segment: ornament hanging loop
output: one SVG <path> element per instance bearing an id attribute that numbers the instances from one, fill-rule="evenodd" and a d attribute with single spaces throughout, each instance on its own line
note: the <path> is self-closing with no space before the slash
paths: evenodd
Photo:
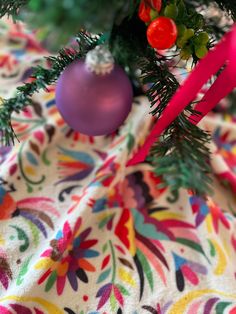
<path id="1" fill-rule="evenodd" d="M 113 71 L 115 61 L 111 53 L 107 47 L 103 45 L 98 45 L 92 50 L 87 53 L 85 61 L 86 66 L 88 70 L 98 75 L 104 75 L 109 74 Z"/>

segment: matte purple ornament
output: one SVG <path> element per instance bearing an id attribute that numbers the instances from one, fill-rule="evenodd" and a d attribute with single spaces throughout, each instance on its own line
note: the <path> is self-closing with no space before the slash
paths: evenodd
<path id="1" fill-rule="evenodd" d="M 98 135 L 106 135 L 115 131 L 125 120 L 131 109 L 133 97 L 132 87 L 129 79 L 122 68 L 115 64 L 110 74 L 98 75 L 90 71 L 83 60 L 76 60 L 66 68 L 59 78 L 56 89 L 56 104 L 60 112 L 64 119 L 72 129 L 81 133 L 93 136 Z"/>

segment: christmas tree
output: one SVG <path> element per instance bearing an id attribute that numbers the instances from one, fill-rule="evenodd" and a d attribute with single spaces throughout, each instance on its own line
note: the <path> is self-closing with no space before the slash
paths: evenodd
<path id="1" fill-rule="evenodd" d="M 100 46 L 108 48 L 116 63 L 125 70 L 131 81 L 136 94 L 143 90 L 142 86 L 146 86 L 146 93 L 151 105 L 151 113 L 158 119 L 179 87 L 179 83 L 173 71 L 176 65 L 190 61 L 193 68 L 220 39 L 229 28 L 236 16 L 236 1 L 218 0 L 214 1 L 204 0 L 103 0 L 98 1 L 76 0 L 59 1 L 55 0 L 0 0 L 0 17 L 6 15 L 11 16 L 16 20 L 22 20 L 27 23 L 29 27 L 41 29 L 45 37 L 53 39 L 52 50 L 60 50 L 57 56 L 47 57 L 50 67 L 46 68 L 39 66 L 33 69 L 32 80 L 17 88 L 17 92 L 14 98 L 4 100 L 0 108 L 0 126 L 2 143 L 8 145 L 13 142 L 16 136 L 11 124 L 11 116 L 13 112 L 19 112 L 31 103 L 31 96 L 41 89 L 46 90 L 48 85 L 56 83 L 61 74 L 76 60 L 83 60 L 89 52 Z M 174 194 L 181 187 L 189 189 L 198 194 L 203 195 L 210 190 L 210 177 L 211 169 L 209 165 L 209 151 L 207 144 L 210 138 L 208 133 L 191 123 L 188 118 L 189 114 L 197 115 L 192 102 L 166 129 L 162 135 L 152 147 L 148 160 L 154 167 L 154 171 L 163 177 L 163 185 L 168 186 Z M 77 40 L 69 47 L 68 43 L 71 37 Z M 211 14 L 212 7 L 219 13 L 215 16 Z"/>

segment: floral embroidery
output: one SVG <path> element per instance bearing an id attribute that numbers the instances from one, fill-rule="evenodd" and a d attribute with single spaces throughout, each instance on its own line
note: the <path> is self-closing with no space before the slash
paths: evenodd
<path id="1" fill-rule="evenodd" d="M 91 232 L 91 227 L 81 231 L 81 226 L 82 220 L 80 217 L 76 222 L 72 230 L 68 222 L 64 223 L 63 229 L 58 232 L 56 238 L 50 241 L 50 248 L 45 251 L 41 254 L 42 259 L 35 266 L 36 269 L 44 269 L 45 271 L 38 281 L 38 284 L 42 284 L 44 281 L 46 282 L 45 291 L 48 291 L 56 284 L 58 296 L 62 294 L 67 280 L 74 291 L 78 291 L 78 282 L 79 280 L 85 283 L 88 282 L 87 272 L 95 272 L 96 268 L 90 263 L 88 259 L 99 256 L 99 252 L 91 248 L 98 242 L 94 239 L 88 239 Z"/>

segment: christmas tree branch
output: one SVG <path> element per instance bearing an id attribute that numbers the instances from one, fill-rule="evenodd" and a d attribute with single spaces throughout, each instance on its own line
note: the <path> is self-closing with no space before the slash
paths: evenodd
<path id="1" fill-rule="evenodd" d="M 190 110 L 192 114 L 196 113 L 189 107 L 167 128 L 162 136 L 155 144 L 148 159 L 154 167 L 154 171 L 163 178 L 163 186 L 170 186 L 171 191 L 174 193 L 182 187 L 189 189 L 200 195 L 203 195 L 210 191 L 210 177 L 211 169 L 209 165 L 209 151 L 206 145 L 210 138 L 208 134 L 189 122 L 186 116 Z M 149 48 L 146 39 L 145 29 L 138 19 L 133 18 L 125 21 L 118 27 L 114 27 L 111 38 L 111 47 L 113 54 L 118 62 L 132 73 L 132 66 L 141 69 L 141 84 L 147 84 L 149 88 L 146 93 L 151 105 L 151 112 L 158 119 L 179 87 L 179 83 L 175 76 L 171 71 L 174 64 L 176 64 L 175 56 L 168 56 L 158 55 L 153 49 Z M 131 34 L 130 30 L 133 30 Z"/>
<path id="2" fill-rule="evenodd" d="M 148 158 L 154 167 L 155 173 L 163 178 L 162 187 L 169 187 L 171 192 L 175 193 L 177 191 L 181 188 L 190 189 L 193 193 L 204 196 L 211 191 L 210 185 L 212 181 L 210 175 L 212 171 L 209 162 L 210 152 L 206 145 L 210 140 L 209 134 L 200 129 L 189 121 L 183 112 L 165 131 L 157 143 L 155 143 Z"/>
<path id="3" fill-rule="evenodd" d="M 53 25 L 51 31 L 54 37 L 58 31 L 60 39 L 63 32 L 67 38 L 75 32 L 75 26 L 84 26 L 94 30 L 100 30 L 101 26 L 110 33 L 109 39 L 109 45 L 117 63 L 127 70 L 133 80 L 138 67 L 142 70 L 142 81 L 150 87 L 146 94 L 150 101 L 153 115 L 160 116 L 179 86 L 177 79 L 171 72 L 172 60 L 164 56 L 156 55 L 155 51 L 150 48 L 147 42 L 145 24 L 138 19 L 137 12 L 132 14 L 140 1 L 109 0 L 102 0 L 103 6 L 94 1 L 81 0 L 75 3 L 75 8 L 65 12 L 62 1 L 54 0 L 46 5 L 48 9 L 43 6 L 43 0 L 38 0 L 37 12 L 31 11 L 29 17 L 31 16 L 36 25 Z M 170 186 L 173 192 L 182 187 L 204 196 L 208 191 L 210 179 L 209 152 L 206 145 L 209 140 L 209 135 L 188 121 L 187 114 L 191 107 L 187 111 L 183 112 L 165 131 L 158 142 L 154 145 L 149 158 L 154 166 L 156 173 L 163 176 L 164 186 Z M 69 51 L 65 49 L 61 51 L 58 57 L 52 57 L 48 59 L 51 64 L 51 69 L 36 68 L 33 75 L 34 81 L 18 88 L 16 98 L 5 100 L 0 110 L 0 129 L 2 133 L 4 143 L 14 142 L 14 134 L 11 124 L 11 116 L 13 112 L 18 112 L 30 104 L 32 95 L 41 89 L 46 89 L 48 85 L 55 83 L 64 68 L 77 58 L 83 57 L 87 51 L 94 47 L 98 42 L 85 35 L 81 34 L 79 51 Z M 207 0 L 186 0 L 194 7 L 198 8 L 211 2 Z M 5 13 L 16 12 L 23 2 L 15 1 L 16 6 L 5 7 Z M 193 19 L 188 19 L 187 27 L 194 27 Z M 220 37 L 221 28 L 215 28 L 216 38 Z M 231 6 L 229 10 L 233 12 L 233 4 L 230 0 Z M 103 10 L 105 6 L 111 14 Z M 25 11 L 26 21 L 29 11 Z M 53 19 L 56 11 L 58 19 Z M 130 11 L 132 16 L 128 18 Z M 79 20 L 80 24 L 76 25 Z"/>
<path id="4" fill-rule="evenodd" d="M 66 49 L 66 48 L 61 50 L 58 56 L 47 57 L 47 59 L 51 65 L 49 69 L 46 69 L 40 66 L 34 67 L 32 77 L 34 80 L 30 83 L 25 83 L 24 85 L 17 88 L 16 97 L 3 101 L 0 108 L 0 122 L 1 142 L 5 145 L 9 145 L 14 142 L 15 136 L 14 131 L 11 125 L 11 117 L 14 112 L 18 113 L 26 107 L 32 103 L 32 95 L 40 90 L 47 90 L 47 86 L 55 83 L 62 72 L 65 68 L 67 66 L 76 59 L 84 57 L 88 51 L 96 46 L 98 39 L 94 39 L 82 32 L 78 35 L 77 39 L 79 46 L 78 51 Z"/>
<path id="5" fill-rule="evenodd" d="M 146 94 L 149 99 L 152 109 L 151 113 L 159 118 L 172 97 L 178 88 L 179 84 L 176 78 L 172 72 L 170 72 L 170 64 L 171 60 L 164 56 L 159 55 L 155 53 L 151 50 L 149 50 L 148 56 L 140 60 L 140 67 L 142 71 L 142 80 L 143 84 L 149 84 L 151 87 L 147 90 Z"/>
<path id="6" fill-rule="evenodd" d="M 198 5 L 202 3 L 208 5 L 215 2 L 216 3 L 217 3 L 221 10 L 228 12 L 233 18 L 235 21 L 236 17 L 236 1 L 234 0 L 217 0 L 213 1 L 209 0 L 197 0 L 195 1 L 199 4 Z"/>
<path id="7" fill-rule="evenodd" d="M 0 0 L 0 17 L 4 16 L 5 15 L 11 15 L 13 16 L 17 14 L 19 9 L 29 1 L 27 0 Z"/>
<path id="8" fill-rule="evenodd" d="M 211 140 L 209 134 L 200 129 L 189 121 L 187 117 L 190 114 L 198 114 L 189 106 L 165 131 L 154 145 L 148 159 L 154 167 L 155 174 L 163 176 L 163 187 L 169 186 L 173 194 L 181 188 L 186 188 L 191 190 L 198 195 L 204 195 L 210 192 L 210 188 L 211 178 L 210 179 L 211 168 L 209 164 L 209 157 L 210 153 L 206 144 Z M 150 52 L 149 57 L 141 62 L 143 82 L 152 86 L 146 93 L 153 109 L 152 114 L 160 117 L 163 111 L 176 91 L 179 87 L 179 83 L 173 74 L 169 72 L 168 61 L 166 57 L 157 55 Z"/>

